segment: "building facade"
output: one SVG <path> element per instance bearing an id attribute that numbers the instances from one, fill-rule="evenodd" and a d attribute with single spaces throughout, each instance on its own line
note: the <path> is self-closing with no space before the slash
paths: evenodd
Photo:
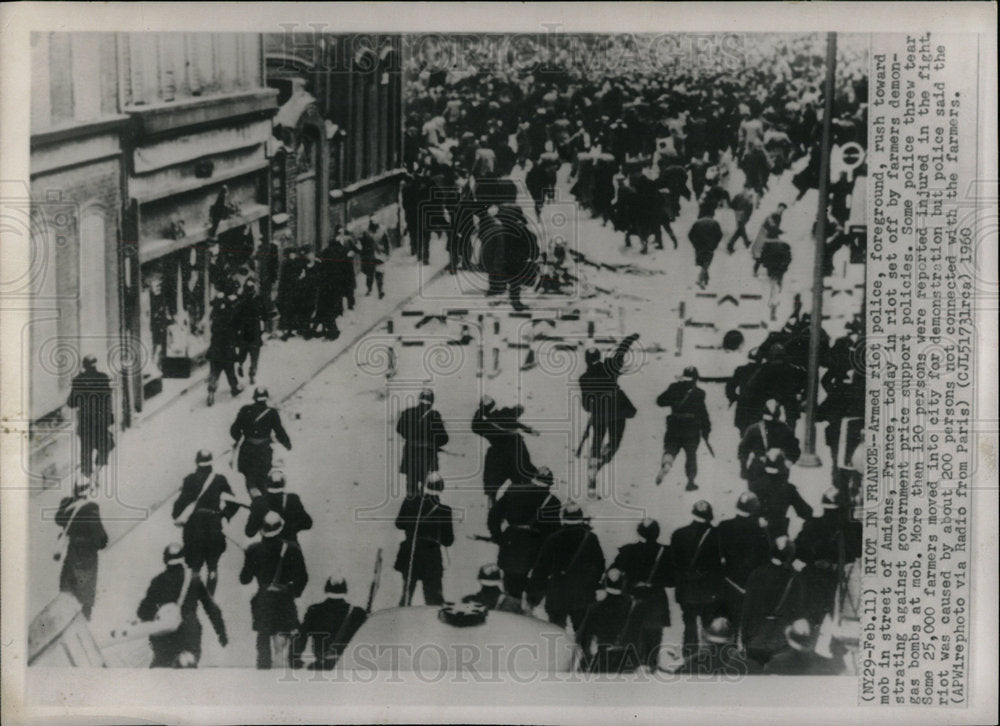
<path id="1" fill-rule="evenodd" d="M 276 93 L 264 84 L 261 36 L 237 33 L 130 33 L 118 35 L 122 110 L 130 117 L 123 142 L 126 195 L 122 252 L 122 315 L 124 335 L 134 349 L 128 379 L 132 411 L 141 411 L 146 400 L 160 394 L 167 378 L 188 377 L 193 366 L 203 360 L 209 344 L 213 268 L 223 259 L 232 270 L 251 265 L 257 252 L 270 243 L 269 166 L 265 148 L 271 133 L 271 117 L 277 108 Z"/>
<path id="2" fill-rule="evenodd" d="M 34 486 L 54 475 L 70 457 L 71 424 L 63 411 L 72 380 L 84 355 L 97 355 L 100 368 L 112 374 L 119 413 L 127 400 L 121 374 L 126 344 L 122 337 L 118 287 L 120 272 L 119 246 L 123 187 L 122 135 L 129 118 L 120 112 L 116 36 L 108 33 L 45 33 L 31 34 L 32 88 L 30 107 L 30 202 L 24 212 L 29 215 L 32 256 L 28 284 L 32 314 L 26 336 L 24 370 L 32 372 L 23 391 L 31 423 L 29 429 L 30 475 Z"/>
<path id="3" fill-rule="evenodd" d="M 257 34 L 221 33 L 36 33 L 32 35 L 30 230 L 34 255 L 30 285 L 33 319 L 27 335 L 25 369 L 32 371 L 27 393 L 30 421 L 30 470 L 33 477 L 60 478 L 67 468 L 71 423 L 63 406 L 83 355 L 97 354 L 99 367 L 112 375 L 116 394 L 116 426 L 128 426 L 171 377 L 187 377 L 207 352 L 212 271 L 221 257 L 240 262 L 267 248 L 270 232 L 270 169 L 266 151 L 278 94 L 264 84 L 263 38 Z"/>
<path id="4" fill-rule="evenodd" d="M 272 214 L 279 223 L 276 234 L 290 245 L 323 247 L 335 226 L 357 227 L 370 215 L 378 216 L 384 227 L 398 234 L 397 196 L 402 172 L 402 127 L 401 36 L 360 34 L 305 33 L 272 33 L 264 36 L 267 83 L 278 91 L 281 107 L 275 117 L 276 154 L 272 157 Z"/>

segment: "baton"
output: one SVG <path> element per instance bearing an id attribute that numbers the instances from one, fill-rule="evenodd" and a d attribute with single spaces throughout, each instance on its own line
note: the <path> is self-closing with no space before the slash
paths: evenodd
<path id="1" fill-rule="evenodd" d="M 372 582 L 370 587 L 368 600 L 366 610 L 367 613 L 371 614 L 375 596 L 379 588 L 382 568 L 382 548 L 378 548 Z"/>
<path id="2" fill-rule="evenodd" d="M 706 435 L 703 439 L 707 449 L 713 458 L 717 457 Z"/>
<path id="3" fill-rule="evenodd" d="M 591 431 L 593 426 L 593 422 L 592 417 L 590 417 L 586 428 L 582 438 L 576 450 L 575 455 L 578 459 L 581 455 L 583 447 L 589 437 Z"/>

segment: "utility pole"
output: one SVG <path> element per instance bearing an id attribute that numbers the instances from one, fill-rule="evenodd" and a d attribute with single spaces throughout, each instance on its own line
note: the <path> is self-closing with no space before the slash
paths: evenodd
<path id="1" fill-rule="evenodd" d="M 819 358 L 822 330 L 822 307 L 824 290 L 823 263 L 825 248 L 828 194 L 830 171 L 831 126 L 835 88 L 835 73 L 837 42 L 836 33 L 832 32 L 827 35 L 826 73 L 824 92 L 824 106 L 818 202 L 814 239 L 813 298 L 810 323 L 810 334 L 804 451 L 797 464 L 807 467 L 819 467 L 821 463 L 816 451 L 815 420 L 819 381 Z"/>

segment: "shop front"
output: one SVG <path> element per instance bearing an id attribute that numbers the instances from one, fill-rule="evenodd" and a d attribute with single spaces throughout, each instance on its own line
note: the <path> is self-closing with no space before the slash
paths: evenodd
<path id="1" fill-rule="evenodd" d="M 126 229 L 134 243 L 123 245 L 123 307 L 128 335 L 135 349 L 131 379 L 135 411 L 142 411 L 144 402 L 188 385 L 175 379 L 188 379 L 203 362 L 211 341 L 211 303 L 216 294 L 239 290 L 248 277 L 257 275 L 261 252 L 269 249 L 269 164 L 263 147 L 270 132 L 270 121 L 257 120 L 173 140 L 160 141 L 135 150 Z"/>

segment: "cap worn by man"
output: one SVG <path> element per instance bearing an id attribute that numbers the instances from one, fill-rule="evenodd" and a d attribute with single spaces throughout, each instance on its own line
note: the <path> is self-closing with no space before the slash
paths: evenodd
<path id="1" fill-rule="evenodd" d="M 196 464 L 199 466 L 206 466 L 211 464 L 213 460 L 213 456 L 211 451 L 204 449 L 197 451 L 196 458 Z"/>
<path id="2" fill-rule="evenodd" d="M 253 401 L 258 401 L 265 400 L 269 398 L 269 393 L 267 387 L 257 387 L 254 392 L 253 397 Z"/>

